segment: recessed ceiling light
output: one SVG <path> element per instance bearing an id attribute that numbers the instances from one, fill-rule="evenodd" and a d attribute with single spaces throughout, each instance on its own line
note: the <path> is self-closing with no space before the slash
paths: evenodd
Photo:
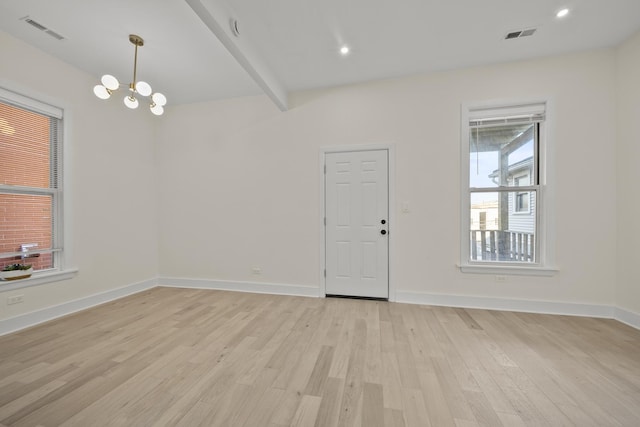
<path id="1" fill-rule="evenodd" d="M 345 45 L 341 47 L 340 50 L 341 55 L 345 56 L 345 55 L 349 54 L 350 50 L 348 46 Z"/>
<path id="2" fill-rule="evenodd" d="M 558 17 L 556 18 L 562 18 L 568 15 L 569 14 L 569 10 L 568 8 L 564 8 L 557 12 L 556 16 Z"/>

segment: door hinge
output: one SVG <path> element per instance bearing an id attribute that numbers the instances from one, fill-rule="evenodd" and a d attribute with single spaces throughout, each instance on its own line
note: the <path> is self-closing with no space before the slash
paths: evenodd
<path id="1" fill-rule="evenodd" d="M 324 174 L 326 174 L 327 170 L 327 168 L 325 164 L 323 170 L 324 170 Z"/>
<path id="2" fill-rule="evenodd" d="M 324 218 L 324 223 L 325 227 L 327 225 L 327 221 L 325 216 Z"/>
<path id="3" fill-rule="evenodd" d="M 324 276 L 326 279 L 326 269 L 324 269 Z"/>

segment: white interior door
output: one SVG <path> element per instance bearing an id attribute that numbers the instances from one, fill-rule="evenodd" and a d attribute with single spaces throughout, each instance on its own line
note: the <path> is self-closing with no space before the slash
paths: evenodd
<path id="1" fill-rule="evenodd" d="M 388 183 L 388 150 L 371 150 L 363 151 L 325 153 L 325 242 L 326 294 L 382 298 L 389 298 L 388 267 L 388 217 L 389 194 Z"/>

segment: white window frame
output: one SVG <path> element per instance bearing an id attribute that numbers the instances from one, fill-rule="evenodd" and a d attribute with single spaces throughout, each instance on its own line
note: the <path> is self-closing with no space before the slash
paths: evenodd
<path id="1" fill-rule="evenodd" d="M 65 252 L 69 252 L 65 248 L 64 205 L 64 185 L 63 153 L 65 129 L 66 125 L 63 119 L 64 109 L 50 103 L 36 99 L 37 95 L 24 95 L 5 88 L 0 87 L 0 102 L 12 105 L 19 108 L 59 119 L 57 141 L 55 149 L 56 173 L 56 183 L 48 188 L 36 188 L 7 185 L 0 184 L 0 188 L 3 193 L 45 195 L 53 195 L 52 215 L 54 215 L 53 222 L 53 231 L 52 250 L 31 251 L 30 253 L 37 253 L 50 252 L 54 253 L 53 259 L 54 263 L 53 268 L 34 272 L 31 277 L 11 282 L 3 282 L 0 291 L 3 292 L 73 278 L 78 270 L 69 268 L 65 264 Z"/>
<path id="2" fill-rule="evenodd" d="M 554 192 L 553 183 L 555 183 L 553 145 L 550 141 L 553 135 L 553 103 L 547 99 L 526 99 L 528 100 L 478 102 L 474 103 L 463 103 L 461 107 L 461 169 L 460 261 L 458 265 L 462 273 L 549 276 L 555 274 L 555 248 L 549 237 L 555 235 L 554 206 Z M 536 226 L 537 242 L 535 263 L 527 263 L 488 261 L 479 262 L 471 260 L 469 239 L 471 222 L 470 213 L 469 159 L 470 119 L 479 115 L 488 119 L 494 117 L 510 117 L 525 116 L 540 106 L 544 107 L 545 120 L 540 129 L 538 144 L 538 184 L 526 188 L 536 191 Z"/>

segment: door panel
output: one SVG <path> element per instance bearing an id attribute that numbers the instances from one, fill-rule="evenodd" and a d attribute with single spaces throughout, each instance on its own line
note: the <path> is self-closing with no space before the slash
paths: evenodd
<path id="1" fill-rule="evenodd" d="M 325 215 L 326 221 L 325 234 L 326 294 L 384 298 L 388 298 L 388 234 L 382 234 L 388 232 L 388 150 L 371 150 L 336 153 L 326 153 L 325 158 Z"/>

